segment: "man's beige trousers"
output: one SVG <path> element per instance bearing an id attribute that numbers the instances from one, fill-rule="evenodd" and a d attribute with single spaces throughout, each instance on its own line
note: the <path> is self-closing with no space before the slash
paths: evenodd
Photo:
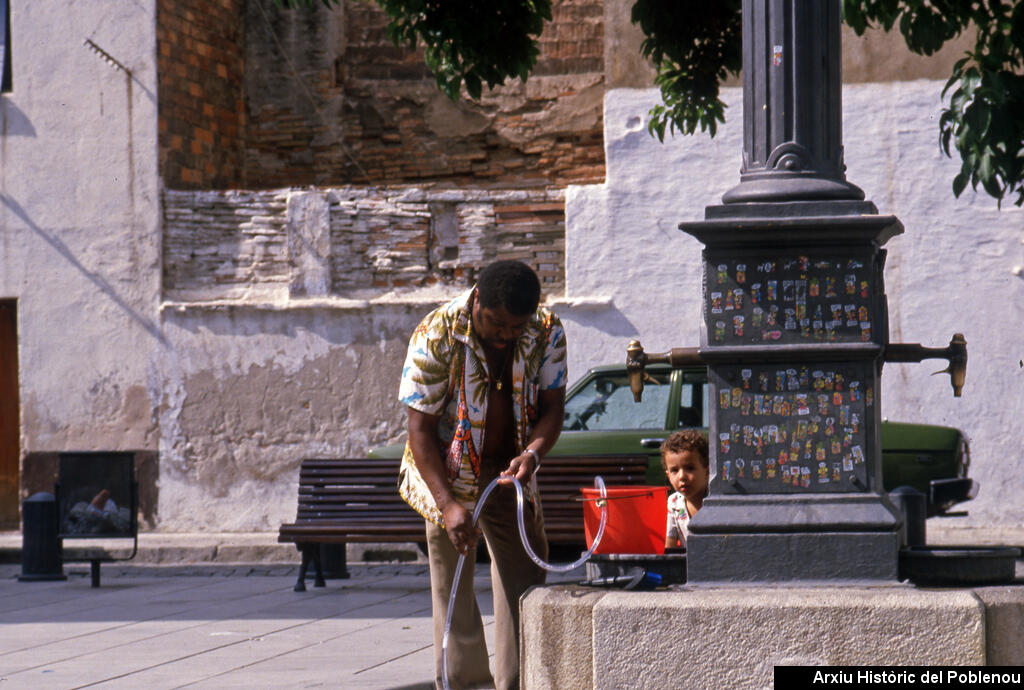
<path id="1" fill-rule="evenodd" d="M 492 685 L 498 690 L 512 690 L 519 687 L 519 600 L 529 587 L 544 583 L 546 572 L 532 561 L 523 549 L 518 530 L 515 487 L 510 485 L 499 485 L 489 496 L 478 521 L 490 554 L 495 626 L 495 665 Z M 470 553 L 463 566 L 448 643 L 449 686 L 454 689 L 491 687 L 492 681 L 481 615 L 473 590 L 475 557 Z M 458 555 L 445 530 L 427 521 L 426 534 L 431 581 L 435 661 L 435 682 L 438 689 L 442 687 L 442 642 L 447 611 Z M 525 522 L 532 549 L 543 560 L 547 561 L 548 549 L 544 533 L 542 511 L 526 501 Z"/>

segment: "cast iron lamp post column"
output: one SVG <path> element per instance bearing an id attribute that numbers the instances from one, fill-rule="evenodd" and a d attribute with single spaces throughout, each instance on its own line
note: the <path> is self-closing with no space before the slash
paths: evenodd
<path id="1" fill-rule="evenodd" d="M 846 177 L 842 151 L 839 0 L 743 0 L 744 146 L 740 184 L 724 195 L 722 204 L 705 208 L 705 220 L 679 226 L 704 244 L 703 324 L 700 347 L 647 355 L 636 340 L 627 349 L 627 367 L 635 397 L 642 395 L 644 365 L 660 361 L 680 365 L 700 360 L 708 366 L 712 407 L 709 435 L 712 475 L 709 494 L 691 523 L 687 546 L 687 580 L 693 584 L 752 582 L 895 582 L 899 576 L 902 516 L 883 491 L 881 459 L 880 379 L 883 362 L 947 358 L 955 396 L 960 394 L 966 369 L 966 343 L 958 333 L 944 349 L 889 343 L 887 303 L 883 284 L 884 244 L 904 229 L 897 217 L 881 214 Z"/>
<path id="2" fill-rule="evenodd" d="M 695 359 L 707 363 L 713 405 L 709 433 L 712 474 L 709 496 L 691 523 L 687 546 L 687 579 L 692 584 L 751 582 L 895 582 L 899 576 L 902 517 L 883 491 L 881 464 L 879 385 L 883 361 L 915 361 L 935 357 L 947 358 L 955 396 L 960 394 L 966 367 L 966 342 L 957 334 L 945 350 L 890 344 L 883 274 L 886 241 L 904 230 L 896 217 L 881 214 L 846 177 L 842 151 L 839 0 L 743 0 L 744 146 L 740 184 L 725 194 L 721 205 L 706 207 L 704 221 L 681 223 L 680 228 L 704 243 L 703 331 L 699 350 L 681 349 L 647 356 L 638 342 L 631 343 L 626 359 L 635 396 L 641 395 L 644 365 L 658 360 L 681 364 Z"/>
<path id="3" fill-rule="evenodd" d="M 724 204 L 752 202 L 826 199 L 859 201 L 864 199 L 863 191 L 846 181 L 842 139 L 840 7 L 837 1 L 757 0 L 743 3 L 743 42 L 744 143 L 740 185 L 723 195 Z"/>
<path id="4" fill-rule="evenodd" d="M 688 582 L 696 584 L 754 581 L 896 582 L 902 518 L 883 492 L 881 475 L 879 382 L 888 329 L 883 277 L 884 243 L 904 229 L 892 215 L 881 215 L 859 188 L 846 181 L 842 150 L 839 0 L 743 0 L 744 150 L 740 184 L 724 195 L 722 205 L 707 207 L 704 221 L 679 225 L 704 244 L 704 325 L 699 356 L 708 365 L 714 409 L 709 434 L 713 472 L 709 497 L 691 523 L 687 560 Z"/>

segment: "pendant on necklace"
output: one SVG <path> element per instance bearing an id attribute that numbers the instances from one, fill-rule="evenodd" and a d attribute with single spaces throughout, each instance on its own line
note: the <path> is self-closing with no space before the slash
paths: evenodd
<path id="1" fill-rule="evenodd" d="M 499 379 L 496 384 L 496 390 L 501 391 L 502 389 L 502 381 Z"/>

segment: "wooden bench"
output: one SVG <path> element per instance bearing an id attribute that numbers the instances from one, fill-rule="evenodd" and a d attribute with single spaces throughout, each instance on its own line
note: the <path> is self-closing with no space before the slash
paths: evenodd
<path id="1" fill-rule="evenodd" d="M 399 459 L 369 458 L 331 459 L 310 458 L 302 461 L 299 480 L 297 517 L 295 522 L 280 525 L 279 543 L 294 543 L 302 556 L 295 591 L 305 591 L 305 577 L 311 561 L 315 569 L 315 586 L 321 587 L 325 585 L 320 555 L 320 544 L 411 542 L 425 542 L 423 518 L 404 502 L 397 491 Z M 537 476 L 549 545 L 585 545 L 580 488 L 593 486 L 594 476 L 601 475 L 608 486 L 645 484 L 647 461 L 646 455 L 614 456 L 547 457 Z M 348 577 L 343 559 L 341 577 Z"/>

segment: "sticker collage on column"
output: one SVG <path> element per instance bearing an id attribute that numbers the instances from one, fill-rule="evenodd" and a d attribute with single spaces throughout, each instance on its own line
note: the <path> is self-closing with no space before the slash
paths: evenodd
<path id="1" fill-rule="evenodd" d="M 785 366 L 768 364 L 749 367 L 718 367 L 714 377 L 717 389 L 717 434 L 708 440 L 715 445 L 719 477 L 726 485 L 741 486 L 746 490 L 770 492 L 829 491 L 857 491 L 866 481 L 867 439 L 865 421 L 873 413 L 874 391 L 870 377 L 858 375 L 858 370 L 866 373 L 865 367 L 854 365 Z"/>
<path id="2" fill-rule="evenodd" d="M 870 266 L 858 259 L 819 258 L 797 256 L 780 260 L 754 258 L 707 261 L 706 315 L 709 344 L 778 344 L 828 342 L 867 342 L 872 340 L 874 315 L 871 307 L 873 290 Z"/>

